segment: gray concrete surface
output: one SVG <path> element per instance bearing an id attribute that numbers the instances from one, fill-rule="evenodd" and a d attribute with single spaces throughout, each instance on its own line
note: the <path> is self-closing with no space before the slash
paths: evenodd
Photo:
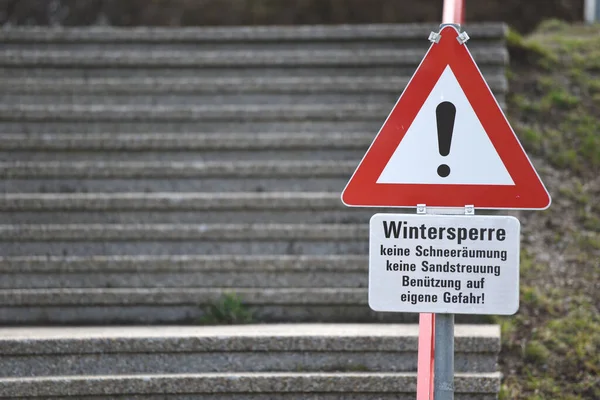
<path id="1" fill-rule="evenodd" d="M 156 327 L 104 328 L 20 328 L 0 330 L 0 355 L 8 367 L 3 372 L 5 376 L 53 376 L 221 372 L 304 372 L 315 371 L 408 372 L 416 370 L 418 326 L 414 325 L 347 325 L 292 324 L 287 325 L 228 327 Z M 500 343 L 499 329 L 495 326 L 465 326 L 458 328 L 456 339 L 457 348 L 456 367 L 458 372 L 495 372 Z"/>
<path id="2" fill-rule="evenodd" d="M 195 395 L 199 399 L 203 395 L 218 395 L 225 399 L 248 395 L 276 396 L 285 394 L 289 398 L 304 399 L 308 396 L 326 395 L 333 399 L 345 399 L 349 395 L 357 396 L 359 394 L 378 398 L 382 395 L 394 395 L 403 394 L 414 397 L 416 382 L 416 374 L 411 373 L 249 373 L 165 375 L 117 376 L 83 376 L 70 378 L 66 377 L 30 378 L 10 378 L 0 379 L 0 396 L 7 397 L 18 395 L 32 397 L 55 396 L 87 396 L 92 395 L 111 396 L 165 394 L 178 395 Z M 488 400 L 494 399 L 500 384 L 500 373 L 495 373 L 481 374 L 456 374 L 455 383 L 457 399 Z"/>

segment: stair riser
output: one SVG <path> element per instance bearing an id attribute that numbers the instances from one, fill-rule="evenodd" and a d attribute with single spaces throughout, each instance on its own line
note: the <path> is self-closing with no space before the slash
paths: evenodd
<path id="1" fill-rule="evenodd" d="M 262 160 L 258 162 L 237 163 L 225 162 L 208 163 L 202 162 L 191 163 L 171 162 L 154 162 L 143 164 L 138 164 L 129 162 L 115 163 L 93 163 L 89 162 L 75 163 L 71 162 L 65 163 L 0 163 L 0 174 L 9 179 L 78 179 L 82 180 L 115 179 L 186 179 L 219 178 L 223 179 L 234 178 L 276 178 L 280 179 L 291 178 L 334 177 L 350 175 L 355 169 L 356 160 L 334 162 L 326 160 L 318 162 L 275 162 L 268 160 Z"/>
<path id="2" fill-rule="evenodd" d="M 147 68 L 122 67 L 108 68 L 83 68 L 73 67 L 67 68 L 49 67 L 45 68 L 39 67 L 20 67 L 0 66 L 0 74 L 4 79 L 11 78 L 113 78 L 117 77 L 130 78 L 141 78 L 145 77 L 158 78 L 186 78 L 252 78 L 269 76 L 274 77 L 313 77 L 336 76 L 383 77 L 412 76 L 418 64 L 413 65 L 383 66 L 370 65 L 362 66 L 347 65 L 334 67 L 299 67 L 289 66 L 285 68 L 279 68 L 266 66 L 261 68 L 249 66 L 241 68 L 191 67 L 169 68 L 165 67 Z M 484 77 L 503 77 L 505 73 L 505 64 L 489 65 L 480 65 Z"/>
<path id="3" fill-rule="evenodd" d="M 180 288 L 206 287 L 271 288 L 325 288 L 329 287 L 348 288 L 367 288 L 368 272 L 365 265 L 364 271 L 356 272 L 349 272 L 342 270 L 330 272 L 298 272 L 294 273 L 285 271 L 245 271 L 211 272 L 202 271 L 190 272 L 154 272 L 150 273 L 140 272 L 110 272 L 66 273 L 58 271 L 50 273 L 8 274 L 3 272 L 0 284 L 0 289 L 29 289 L 62 288 L 157 288 L 165 287 Z"/>
<path id="4" fill-rule="evenodd" d="M 198 324 L 204 314 L 201 307 L 196 305 L 165 305 L 143 306 L 130 305 L 112 306 L 68 306 L 26 305 L 28 306 L 0 307 L 0 323 L 9 326 L 17 326 L 30 325 L 34 326 L 47 325 L 99 325 L 103 326 L 113 324 L 124 325 L 157 324 Z M 283 322 L 295 323 L 304 322 L 312 322 L 344 323 L 353 322 L 362 323 L 373 322 L 396 323 L 418 323 L 418 314 L 406 313 L 377 313 L 369 309 L 366 300 L 360 304 L 339 306 L 329 304 L 313 305 L 284 305 L 256 306 L 248 307 L 257 321 L 278 323 Z M 490 321 L 485 316 L 469 315 L 456 315 L 456 323 L 485 323 Z"/>
<path id="5" fill-rule="evenodd" d="M 125 106 L 144 105 L 148 106 L 157 104 L 169 106 L 188 105 L 250 105 L 255 104 L 292 105 L 331 104 L 358 103 L 368 104 L 375 103 L 384 105 L 380 108 L 390 111 L 393 107 L 402 91 L 399 87 L 395 93 L 385 94 L 349 94 L 345 93 L 329 94 L 303 94 L 291 95 L 287 94 L 279 95 L 274 94 L 254 95 L 245 94 L 226 96 L 220 95 L 216 96 L 182 95 L 145 95 L 133 96 L 95 95 L 87 96 L 83 95 L 69 96 L 41 95 L 8 95 L 0 96 L 0 102 L 7 104 L 26 104 L 103 105 L 121 105 Z M 505 104 L 505 97 L 501 94 L 496 94 L 496 98 L 500 104 Z"/>
<path id="6" fill-rule="evenodd" d="M 252 105 L 257 104 L 290 105 L 333 104 L 355 103 L 370 104 L 374 103 L 387 105 L 387 109 L 391 110 L 403 89 L 399 87 L 389 93 L 370 93 L 366 90 L 364 94 L 335 92 L 323 94 L 319 93 L 287 94 L 262 94 L 200 95 L 150 94 L 128 95 L 88 95 L 18 94 L 6 94 L 0 95 L 0 102 L 4 104 L 28 104 L 99 105 L 162 105 L 166 106 L 199 105 Z"/>
<path id="7" fill-rule="evenodd" d="M 30 325 L 61 325 L 65 324 L 88 325 L 104 325 L 117 324 L 121 325 L 152 324 L 198 324 L 204 314 L 200 306 L 192 305 L 165 305 L 143 306 L 130 305 L 114 306 L 65 306 L 30 305 L 21 307 L 0 307 L 0 324 L 15 326 Z M 254 319 L 263 322 L 288 322 L 292 323 L 325 321 L 333 323 L 354 322 L 417 322 L 419 317 L 415 314 L 385 314 L 372 312 L 366 304 L 339 306 L 323 305 L 301 306 L 282 306 L 276 305 L 247 308 L 254 313 Z"/>
<path id="8" fill-rule="evenodd" d="M 249 105 L 246 110 L 243 105 L 232 105 L 222 108 L 217 105 L 168 106 L 120 105 L 100 105 L 94 106 L 62 105 L 34 105 L 0 108 L 0 120 L 6 122 L 36 123 L 43 122 L 101 123 L 128 122 L 186 123 L 198 121 L 217 123 L 243 122 L 247 123 L 300 122 L 308 121 L 323 122 L 370 122 L 374 124 L 385 120 L 393 106 L 393 101 L 384 103 L 368 103 L 364 106 L 360 103 L 319 104 L 315 103 L 299 105 L 282 104 L 272 105 L 262 104 L 258 106 Z"/>
<path id="9" fill-rule="evenodd" d="M 343 210 L 340 202 L 340 207 L 335 209 L 325 209 L 287 210 L 283 209 L 242 211 L 201 210 L 195 211 L 119 211 L 105 210 L 77 212 L 60 210 L 41 212 L 30 212 L 16 211 L 0 212 L 0 220 L 6 224 L 67 224 L 100 223 L 140 224 L 147 223 L 227 223 L 233 221 L 241 223 L 254 223 L 258 222 L 269 223 L 357 223 L 368 224 L 369 219 L 377 210 L 367 211 L 359 209 L 349 209 Z"/>
<path id="10" fill-rule="evenodd" d="M 247 131 L 233 132 L 217 132 L 181 134 L 165 132 L 161 133 L 125 133 L 77 134 L 67 133 L 63 134 L 41 133 L 13 134 L 8 132 L 0 136 L 0 149 L 15 151 L 47 151 L 71 153 L 76 152 L 134 152 L 175 153 L 190 152 L 209 153 L 217 151 L 222 152 L 255 152 L 264 151 L 273 156 L 270 152 L 313 150 L 363 150 L 371 144 L 374 136 L 372 132 L 353 132 L 346 129 L 340 132 L 326 131 L 316 133 L 296 132 L 252 133 Z"/>
<path id="11" fill-rule="evenodd" d="M 0 110 L 0 120 L 7 122 L 48 122 L 99 123 L 124 121 L 132 123 L 137 122 L 188 123 L 202 120 L 214 123 L 239 122 L 237 123 L 294 122 L 312 121 L 323 122 L 348 121 L 352 122 L 383 121 L 387 116 L 391 107 L 387 104 L 375 106 L 377 111 L 364 110 L 344 107 L 332 110 L 310 110 L 296 109 L 288 105 L 289 109 L 281 110 L 242 110 L 242 105 L 235 110 L 194 110 L 185 106 L 179 106 L 175 111 L 163 110 L 158 106 L 152 109 L 138 110 L 132 106 L 122 106 L 117 110 L 95 110 L 91 108 L 80 112 L 76 110 L 67 109 L 63 110 L 43 109 L 43 105 L 32 109 L 23 110 L 8 108 Z"/>
<path id="12" fill-rule="evenodd" d="M 335 76 L 278 78 L 274 77 L 240 78 L 211 78 L 205 79 L 193 77 L 146 78 L 80 79 L 40 79 L 30 78 L 21 80 L 7 79 L 0 79 L 0 92 L 4 95 L 33 95 L 78 96 L 134 96 L 151 95 L 155 96 L 234 95 L 246 94 L 251 95 L 267 94 L 280 95 L 291 94 L 298 95 L 362 94 L 366 93 L 399 95 L 411 77 L 407 76 L 373 76 L 355 77 Z M 490 76 L 488 83 L 495 93 L 504 94 L 507 89 L 507 79 L 502 76 Z"/>
<path id="13" fill-rule="evenodd" d="M 19 395 L 23 396 L 53 396 L 66 394 L 73 395 L 87 395 L 136 394 L 140 395 L 174 393 L 184 394 L 193 393 L 200 397 L 204 394 L 238 396 L 230 398 L 246 398 L 246 394 L 267 395 L 286 395 L 281 398 L 320 398 L 323 393 L 331 395 L 366 394 L 393 394 L 398 398 L 403 392 L 413 398 L 416 385 L 416 374 L 396 373 L 382 374 L 372 373 L 322 374 L 300 373 L 247 374 L 241 376 L 231 373 L 223 376 L 216 375 L 148 376 L 130 376 L 121 378 L 103 377 L 71 380 L 51 377 L 41 380 L 21 380 L 15 379 L 0 381 L 0 395 L 11 396 Z M 457 374 L 454 383 L 457 398 L 467 394 L 463 399 L 481 399 L 494 395 L 499 391 L 500 374 Z"/>
<path id="14" fill-rule="evenodd" d="M 193 53 L 224 51 L 300 51 L 370 50 L 376 49 L 381 50 L 410 49 L 421 50 L 425 54 L 429 43 L 425 40 L 412 41 L 400 40 L 388 40 L 386 41 L 338 41 L 310 42 L 296 41 L 256 43 L 248 42 L 213 43 L 209 42 L 185 43 L 178 42 L 164 43 L 106 43 L 15 43 L 3 44 L 2 50 L 53 51 L 67 51 L 71 52 L 92 51 L 108 51 L 159 52 L 182 51 Z M 484 47 L 483 43 L 500 47 L 500 41 L 492 42 L 493 41 L 480 43 L 478 47 Z"/>
<path id="15" fill-rule="evenodd" d="M 0 253 L 4 256 L 46 255 L 58 256 L 115 255 L 176 255 L 180 254 L 201 255 L 236 254 L 247 255 L 287 254 L 310 255 L 324 255 L 333 254 L 346 255 L 355 254 L 360 255 L 367 254 L 368 239 L 357 241 L 329 242 L 326 241 L 310 242 L 300 240 L 224 242 L 184 241 L 147 241 L 143 242 L 133 241 L 109 242 L 38 242 L 0 243 Z"/>
<path id="16" fill-rule="evenodd" d="M 423 58 L 426 49 L 411 49 L 398 48 L 391 50 L 380 49 L 352 50 L 327 49 L 320 51 L 296 51 L 292 50 L 260 51 L 202 51 L 198 52 L 182 51 L 178 52 L 132 51 L 90 51 L 86 50 L 77 52 L 61 51 L 14 51 L 0 50 L 0 65 L 6 67 L 29 67 L 38 68 L 42 67 L 79 68 L 242 68 L 250 67 L 260 68 L 299 68 L 366 67 L 387 67 L 402 66 L 415 68 Z M 472 55 L 479 65 L 506 65 L 509 56 L 505 48 L 473 48 Z"/>
<path id="17" fill-rule="evenodd" d="M 196 178 L 182 179 L 173 178 L 169 179 L 107 179 L 85 180 L 63 179 L 17 179 L 0 181 L 0 192 L 32 193 L 36 192 L 45 193 L 70 193 L 103 192 L 109 193 L 120 192 L 242 192 L 286 191 L 297 192 L 303 191 L 324 192 L 336 192 L 341 193 L 351 175 L 351 171 L 347 176 L 333 177 L 322 177 L 316 176 L 312 178 L 305 177 L 301 178 L 295 177 L 277 179 L 259 178 L 236 179 L 216 178 L 207 178 L 200 175 Z"/>
<path id="18" fill-rule="evenodd" d="M 369 143 L 361 149 L 317 149 L 313 150 L 305 149 L 257 150 L 189 151 L 185 150 L 179 151 L 100 151 L 51 151 L 46 150 L 40 151 L 26 151 L 14 150 L 0 151 L 0 161 L 18 161 L 41 162 L 62 161 L 66 162 L 81 161 L 99 162 L 122 161 L 147 162 L 160 161 L 261 161 L 267 160 L 290 161 L 305 161 L 312 160 L 316 161 L 327 160 L 331 161 L 336 160 L 345 161 L 356 160 L 357 165 L 369 146 Z M 0 147 L 2 147 L 1 138 L 0 133 Z"/>
<path id="19" fill-rule="evenodd" d="M 135 51 L 185 51 L 189 52 L 216 51 L 281 51 L 298 50 L 302 51 L 345 50 L 371 50 L 375 49 L 396 50 L 416 49 L 426 52 L 430 44 L 427 40 L 427 33 L 421 38 L 408 39 L 400 38 L 362 40 L 358 39 L 352 40 L 334 40 L 312 41 L 297 40 L 252 42 L 252 41 L 211 42 L 201 41 L 201 37 L 195 42 L 188 43 L 176 41 L 148 43 L 131 41 L 125 42 L 94 43 L 86 42 L 39 43 L 33 42 L 9 43 L 3 44 L 2 49 L 7 50 L 36 50 L 45 51 L 49 50 L 64 51 Z M 499 48 L 503 46 L 503 40 L 499 38 L 490 39 L 486 38 L 478 38 L 477 40 L 469 43 L 469 49 L 474 50 L 495 47 Z"/>
<path id="20" fill-rule="evenodd" d="M 137 123 L 127 122 L 99 122 L 89 123 L 77 122 L 71 123 L 47 121 L 43 122 L 0 122 L 0 138 L 2 133 L 21 134 L 42 134 L 46 133 L 67 134 L 71 133 L 78 134 L 102 134 L 109 133 L 113 134 L 126 133 L 179 133 L 194 134 L 199 133 L 206 134 L 225 135 L 229 133 L 283 133 L 287 132 L 302 133 L 313 133 L 324 134 L 331 132 L 376 133 L 382 125 L 383 121 L 339 122 L 340 123 L 318 121 L 288 122 L 217 122 L 198 121 L 194 122 L 161 122 L 149 123 L 141 122 Z"/>
<path id="21" fill-rule="evenodd" d="M 10 366 L 7 377 L 44 376 L 162 374 L 198 373 L 213 372 L 307 372 L 311 371 L 364 372 L 412 372 L 417 370 L 417 352 L 359 352 L 345 351 L 343 352 L 313 352 L 291 353 L 273 352 L 263 353 L 259 352 L 237 353 L 233 352 L 221 353 L 107 354 L 85 354 L 58 356 L 51 355 L 37 356 L 2 357 L 4 365 Z M 492 353 L 455 353 L 455 372 L 496 372 L 496 355 Z"/>
<path id="22" fill-rule="evenodd" d="M 420 24 L 374 24 L 342 25 L 256 26 L 188 27 L 179 28 L 165 27 L 150 27 L 120 28 L 98 24 L 91 29 L 87 27 L 79 28 L 55 29 L 44 27 L 10 27 L 3 32 L 5 43 L 137 43 L 141 44 L 156 43 L 206 43 L 221 44 L 241 42 L 245 44 L 264 43 L 325 42 L 364 41 L 383 41 L 387 40 L 402 41 L 422 40 L 428 36 L 431 31 L 440 28 L 436 23 L 422 23 Z M 469 23 L 469 33 L 479 41 L 492 40 L 506 37 L 507 27 L 501 23 Z"/>

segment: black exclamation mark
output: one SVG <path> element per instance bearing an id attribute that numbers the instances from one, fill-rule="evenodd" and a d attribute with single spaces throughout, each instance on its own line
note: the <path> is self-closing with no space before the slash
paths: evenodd
<path id="1" fill-rule="evenodd" d="M 441 156 L 446 156 L 449 154 L 452 140 L 456 111 L 456 107 L 450 102 L 445 101 L 439 104 L 436 109 L 439 152 Z M 450 173 L 450 168 L 447 164 L 442 164 L 438 167 L 437 172 L 440 177 L 447 177 Z"/>

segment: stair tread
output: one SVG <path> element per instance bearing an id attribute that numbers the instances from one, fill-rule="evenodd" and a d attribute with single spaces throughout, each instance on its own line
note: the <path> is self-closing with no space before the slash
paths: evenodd
<path id="1" fill-rule="evenodd" d="M 364 372 L 342 373 L 312 372 L 281 372 L 279 373 L 216 373 L 194 374 L 95 376 L 15 378 L 0 378 L 0 396 L 46 396 L 67 393 L 71 396 L 96 394 L 100 395 L 170 393 L 237 393 L 269 393 L 272 397 L 275 392 L 284 393 L 348 393 L 414 393 L 416 384 L 417 373 L 387 372 L 372 373 Z M 455 378 L 455 392 L 460 393 L 497 393 L 500 383 L 501 373 L 456 373 Z"/>
<path id="2" fill-rule="evenodd" d="M 387 103 L 371 103 L 367 104 L 288 104 L 210 105 L 201 106 L 195 105 L 131 105 L 97 104 L 93 105 L 65 104 L 30 104 L 0 105 L 0 120 L 25 122 L 48 121 L 64 122 L 91 121 L 147 122 L 151 121 L 160 122 L 197 122 L 201 120 L 205 122 L 228 122 L 243 121 L 247 122 L 288 121 L 357 121 L 380 120 L 389 113 L 391 105 Z"/>
<path id="3" fill-rule="evenodd" d="M 241 224 L 228 223 L 230 224 L 34 224 L 0 225 L 0 241 L 22 241 L 33 240 L 50 241 L 71 240 L 76 241 L 109 240 L 204 240 L 210 241 L 221 240 L 241 240 L 245 241 L 256 240 L 364 240 L 368 239 L 368 227 L 361 224 L 274 224 L 263 223 Z"/>
<path id="4" fill-rule="evenodd" d="M 83 50 L 75 52 L 62 50 L 0 50 L 0 65 L 27 67 L 60 66 L 96 68 L 105 67 L 191 67 L 195 68 L 210 67 L 251 67 L 280 66 L 308 67 L 315 66 L 415 66 L 423 59 L 423 49 L 406 49 L 400 48 L 396 50 L 374 49 L 336 50 L 233 50 L 211 51 L 176 51 L 100 50 Z M 495 47 L 474 48 L 471 52 L 478 65 L 507 64 L 509 54 L 504 46 L 499 45 Z"/>
<path id="5" fill-rule="evenodd" d="M 137 41 L 141 42 L 174 41 L 200 42 L 251 41 L 280 41 L 284 40 L 381 39 L 391 38 L 398 39 L 426 38 L 430 31 L 439 27 L 435 24 L 427 23 L 417 24 L 372 24 L 327 26 L 323 25 L 300 26 L 208 27 L 181 27 L 177 28 L 143 27 L 126 28 L 112 27 L 72 28 L 11 27 L 3 30 L 2 37 L 5 42 L 25 42 L 30 41 L 42 43 L 55 42 L 103 42 L 108 43 Z M 508 29 L 504 23 L 490 22 L 486 23 L 469 23 L 468 31 L 470 36 L 480 38 L 504 38 Z"/>
<path id="6" fill-rule="evenodd" d="M 325 132 L 327 133 L 245 133 L 172 134 L 168 133 L 126 134 L 17 134 L 5 133 L 0 136 L 0 150 L 32 150 L 41 151 L 64 150 L 104 150 L 108 151 L 121 150 L 139 151 L 148 150 L 160 151 L 175 150 L 201 150 L 206 151 L 229 150 L 252 150 L 333 149 L 363 149 L 369 146 L 375 136 L 373 132 L 357 133 L 352 132 L 346 133 Z"/>
<path id="7" fill-rule="evenodd" d="M 129 162 L 125 161 L 99 162 L 76 161 L 72 162 L 0 162 L 0 175 L 13 179 L 23 177 L 50 178 L 118 178 L 129 179 L 133 178 L 186 177 L 269 177 L 313 177 L 318 176 L 343 177 L 350 176 L 357 166 L 357 161 L 269 161 L 256 160 L 232 162 L 209 161 L 205 162 L 151 161 Z"/>
<path id="8" fill-rule="evenodd" d="M 355 339 L 365 337 L 379 338 L 418 337 L 419 331 L 417 324 L 353 324 L 301 323 L 299 324 L 281 324 L 202 326 L 128 326 L 126 330 L 121 327 L 30 327 L 0 328 L 0 341 L 16 340 L 21 341 L 87 339 L 107 339 L 142 340 L 151 338 L 169 340 L 182 337 L 195 338 L 214 338 L 218 340 L 226 340 L 237 338 L 292 337 L 344 338 Z M 487 337 L 500 338 L 499 325 L 469 324 L 455 324 L 455 338 L 470 337 Z"/>
<path id="9" fill-rule="evenodd" d="M 3 93 L 66 94 L 80 95 L 85 94 L 149 94 L 156 93 L 168 95 L 183 93 L 207 93 L 212 94 L 257 92 L 278 93 L 321 93 L 325 92 L 342 93 L 362 93 L 366 91 L 373 93 L 395 93 L 399 95 L 410 79 L 410 76 L 394 77 L 361 76 L 357 77 L 331 76 L 319 76 L 315 77 L 278 77 L 264 78 L 260 77 L 251 79 L 243 78 L 204 78 L 192 77 L 150 78 L 146 77 L 124 78 L 93 78 L 83 79 L 72 78 L 60 79 L 28 78 L 19 80 L 5 79 L 0 78 L 0 88 Z M 508 86 L 505 75 L 492 75 L 487 81 L 493 91 L 504 92 Z"/>
<path id="10" fill-rule="evenodd" d="M 182 326 L 127 327 L 126 331 L 121 327 L 83 327 L 61 328 L 40 327 L 32 328 L 0 328 L 0 354 L 6 355 L 27 354 L 84 354 L 97 353 L 182 352 L 269 351 L 282 352 L 305 351 L 384 351 L 397 352 L 416 351 L 418 347 L 417 339 L 419 334 L 418 324 L 273 324 L 267 325 L 217 326 L 192 327 Z M 500 348 L 500 331 L 497 325 L 471 325 L 457 324 L 455 330 L 455 351 L 470 353 L 497 353 Z"/>
<path id="11" fill-rule="evenodd" d="M 57 256 L 30 256 L 0 257 L 0 271 L 8 273 L 47 272 L 55 271 L 66 272 L 92 272 L 96 271 L 111 272 L 193 271 L 218 271 L 223 272 L 256 270 L 291 271 L 303 272 L 316 271 L 324 272 L 337 270 L 366 272 L 366 268 L 368 260 L 367 256 L 345 255 L 331 255 L 327 256 L 307 255 L 186 255 L 160 256 L 147 256 L 143 255 L 129 256 L 121 256 L 115 255 L 103 256 L 93 255 L 80 257 L 74 256 L 61 257 Z"/>
<path id="12" fill-rule="evenodd" d="M 11 211 L 90 210 L 132 210 L 136 211 L 147 210 L 275 210 L 284 210 L 307 209 L 313 212 L 320 210 L 339 210 L 344 209 L 341 203 L 339 193 L 331 192 L 250 192 L 182 193 L 173 192 L 169 193 L 8 193 L 0 194 L 0 211 Z"/>
<path id="13" fill-rule="evenodd" d="M 4 306 L 101 306 L 117 305 L 122 306 L 149 305 L 200 305 L 213 304 L 225 294 L 234 293 L 242 298 L 245 304 L 250 305 L 324 305 L 367 305 L 367 289 L 344 288 L 216 288 L 205 288 L 104 288 L 16 289 L 0 289 L 0 304 Z"/>

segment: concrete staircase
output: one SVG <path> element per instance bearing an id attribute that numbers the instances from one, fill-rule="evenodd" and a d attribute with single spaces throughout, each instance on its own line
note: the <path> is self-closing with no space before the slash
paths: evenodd
<path id="1" fill-rule="evenodd" d="M 412 325 L 296 325 L 255 325 L 257 326 L 149 328 L 54 328 L 0 329 L 0 356 L 5 367 L 0 382 L 0 398 L 18 397 L 28 399 L 50 398 L 108 399 L 123 398 L 223 399 L 239 398 L 262 399 L 415 399 L 418 326 Z M 499 327 L 495 326 L 462 326 L 456 330 L 456 400 L 490 400 L 496 398 L 500 376 L 495 370 L 500 343 Z"/>
<path id="2" fill-rule="evenodd" d="M 340 205 L 339 194 L 428 47 L 427 35 L 434 25 L 376 25 L 372 26 L 172 29 L 66 29 L 16 28 L 3 30 L 0 54 L 0 172 L 1 176 L 0 225 L 0 324 L 194 322 L 206 307 L 228 291 L 238 293 L 263 321 L 365 321 L 403 316 L 375 316 L 366 305 L 367 220 L 374 210 L 349 210 Z M 504 25 L 470 25 L 470 47 L 501 103 L 506 89 Z"/>
<path id="3" fill-rule="evenodd" d="M 368 219 L 376 210 L 345 209 L 339 199 L 339 194 L 427 49 L 427 36 L 436 25 L 377 25 L 369 26 L 336 26 L 175 29 L 67 29 L 13 28 L 0 30 L 0 273 L 0 325 L 194 324 L 225 294 L 236 293 L 260 322 L 338 322 L 415 321 L 415 315 L 374 313 L 366 306 Z M 11 367 L 0 377 L 0 398 L 92 398 L 265 399 L 278 398 L 361 399 L 414 398 L 416 333 L 415 326 L 270 325 L 228 328 L 8 328 L 0 330 L 0 358 Z M 457 399 L 495 399 L 499 387 L 495 364 L 499 343 L 497 327 L 458 327 L 457 332 Z M 469 25 L 470 48 L 501 105 L 506 91 L 504 26 L 500 24 Z"/>

